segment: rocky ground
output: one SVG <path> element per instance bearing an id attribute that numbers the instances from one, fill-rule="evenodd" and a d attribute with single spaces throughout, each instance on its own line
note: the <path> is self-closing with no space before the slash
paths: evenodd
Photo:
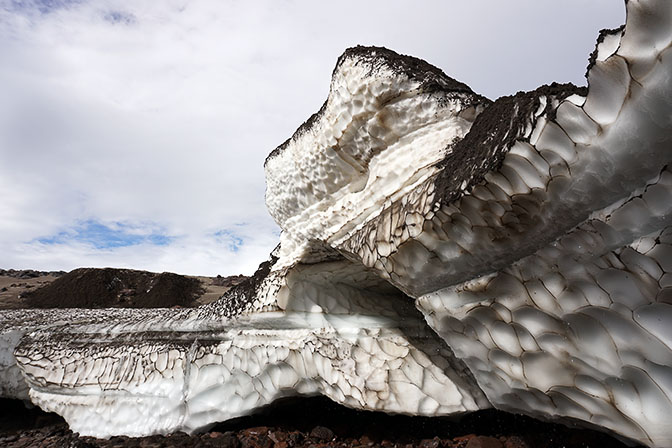
<path id="1" fill-rule="evenodd" d="M 17 448 L 34 447 L 212 447 L 250 448 L 335 447 L 396 447 L 459 448 L 626 448 L 622 443 L 598 432 L 570 428 L 541 422 L 525 417 L 494 411 L 484 411 L 466 416 L 460 420 L 444 418 L 428 418 L 386 415 L 382 413 L 351 410 L 335 404 L 326 398 L 316 397 L 287 400 L 266 409 L 256 415 L 240 418 L 214 426 L 209 431 L 193 435 L 181 433 L 164 436 L 158 435 L 140 438 L 118 437 L 102 440 L 74 435 L 60 417 L 33 409 L 24 409 L 21 403 L 8 400 L 0 401 L 3 412 L 0 418 L 0 446 Z"/>
<path id="2" fill-rule="evenodd" d="M 25 295 L 29 292 L 36 290 L 51 283 L 59 277 L 66 273 L 62 271 L 49 272 L 29 270 L 8 270 L 0 269 L 0 309 L 13 309 L 26 308 L 27 306 Z"/>
<path id="3" fill-rule="evenodd" d="M 352 447 L 497 448 L 620 448 L 626 445 L 602 433 L 540 422 L 529 418 L 496 411 L 484 411 L 468 415 L 461 419 L 397 416 L 347 409 L 321 397 L 286 400 L 268 407 L 257 414 L 218 424 L 205 432 L 193 435 L 181 433 L 164 436 L 160 435 L 139 438 L 117 437 L 105 440 L 79 436 L 69 430 L 66 423 L 58 415 L 45 413 L 38 408 L 27 409 L 19 400 L 0 400 L 0 447 L 16 448 L 39 447 L 227 447 L 235 448 Z M 0 309 L 39 307 L 125 306 L 144 307 L 195 306 L 212 301 L 246 277 L 190 277 L 173 274 L 159 274 L 122 269 L 96 269 L 82 268 L 68 273 L 25 270 L 0 270 Z"/>

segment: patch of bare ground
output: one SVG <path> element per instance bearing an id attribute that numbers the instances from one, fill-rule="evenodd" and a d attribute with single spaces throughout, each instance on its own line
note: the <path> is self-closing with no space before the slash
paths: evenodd
<path id="1" fill-rule="evenodd" d="M 233 286 L 247 278 L 241 275 L 224 277 L 187 276 L 171 273 L 155 273 L 139 270 L 104 268 L 80 268 L 67 273 L 62 271 L 50 272 L 30 270 L 0 270 L 0 309 L 43 308 L 88 308 L 121 307 L 125 308 L 186 307 L 197 306 L 215 301 Z"/>
<path id="2" fill-rule="evenodd" d="M 0 415 L 0 446 L 11 448 L 42 447 L 77 447 L 81 448 L 104 447 L 219 447 L 242 448 L 344 447 L 499 448 L 626 448 L 623 443 L 603 433 L 537 421 L 528 417 L 489 410 L 467 415 L 460 419 L 437 417 L 414 417 L 348 409 L 322 397 L 281 400 L 253 415 L 218 424 L 205 432 L 189 435 L 182 433 L 134 438 L 121 436 L 105 440 L 79 436 L 71 431 L 60 417 L 42 412 L 35 408 L 26 410 L 19 401 L 0 400 L 0 407 L 7 412 Z"/>

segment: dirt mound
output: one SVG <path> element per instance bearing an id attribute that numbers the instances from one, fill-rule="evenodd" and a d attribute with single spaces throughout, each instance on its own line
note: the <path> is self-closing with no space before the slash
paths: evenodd
<path id="1" fill-rule="evenodd" d="M 104 308 L 108 307 L 127 308 L 152 308 L 182 306 L 190 306 L 203 292 L 202 283 L 197 279 L 171 273 L 154 273 L 136 270 L 107 268 L 103 269 L 87 268 L 80 268 L 63 275 L 46 286 L 25 294 L 27 305 L 31 308 Z"/>

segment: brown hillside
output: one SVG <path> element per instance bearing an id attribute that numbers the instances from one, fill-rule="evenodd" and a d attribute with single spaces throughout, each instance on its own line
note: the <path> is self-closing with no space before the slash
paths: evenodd
<path id="1" fill-rule="evenodd" d="M 104 268 L 106 269 L 78 268 L 62 276 L 45 286 L 24 295 L 29 308 L 102 308 L 109 307 L 132 308 L 153 308 L 179 306 L 190 306 L 203 292 L 203 284 L 197 279 L 171 273 L 153 273 L 139 270 Z"/>

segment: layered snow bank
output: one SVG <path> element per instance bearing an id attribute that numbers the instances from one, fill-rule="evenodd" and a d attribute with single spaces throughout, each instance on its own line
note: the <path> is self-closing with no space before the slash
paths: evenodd
<path id="1" fill-rule="evenodd" d="M 672 102 L 672 2 L 661 0 L 628 0 L 626 26 L 601 33 L 588 70 L 588 88 L 554 84 L 490 102 L 423 61 L 379 48 L 350 48 L 338 61 L 325 105 L 266 160 L 267 205 L 283 231 L 280 244 L 252 278 L 228 291 L 218 302 L 193 310 L 5 312 L 0 314 L 0 391 L 6 395 L 29 397 L 43 408 L 62 414 L 77 432 L 99 436 L 197 430 L 217 421 L 248 413 L 282 395 L 322 393 L 350 407 L 425 415 L 455 414 L 490 406 L 563 422 L 580 422 L 653 447 L 672 447 L 672 430 L 666 421 L 672 410 Z"/>
<path id="2" fill-rule="evenodd" d="M 399 55 L 384 48 L 370 47 L 356 47 L 347 50 L 338 60 L 332 78 L 329 97 L 320 110 L 298 129 L 290 139 L 271 153 L 265 163 L 267 185 L 266 202 L 270 213 L 284 230 L 300 240 L 322 240 L 345 233 L 372 214 L 377 214 L 386 201 L 399 199 L 436 171 L 433 165 L 445 155 L 453 142 L 462 138 L 477 115 L 489 101 L 473 92 L 465 85 L 448 77 L 438 69 L 418 59 Z"/>
<path id="3" fill-rule="evenodd" d="M 287 304 L 293 311 L 258 313 L 232 320 L 204 319 L 195 311 L 155 310 L 139 318 L 141 313 L 112 310 L 89 311 L 67 310 L 49 311 L 31 310 L 33 327 L 41 327 L 25 335 L 14 352 L 30 389 L 30 400 L 44 409 L 61 414 L 75 432 L 102 437 L 120 434 L 135 436 L 178 431 L 193 432 L 223 420 L 247 414 L 284 396 L 322 394 L 350 407 L 418 415 L 451 415 L 490 406 L 466 368 L 427 326 L 419 313 L 397 294 L 378 294 L 330 283 L 322 278 L 328 269 L 332 281 L 343 277 L 367 279 L 348 262 L 334 262 L 317 270 L 307 266 L 291 280 L 293 292 L 299 297 L 305 293 L 311 300 L 311 307 L 336 308 L 336 313 L 305 312 L 305 302 Z M 5 313 L 5 321 L 25 322 L 26 311 Z"/>

